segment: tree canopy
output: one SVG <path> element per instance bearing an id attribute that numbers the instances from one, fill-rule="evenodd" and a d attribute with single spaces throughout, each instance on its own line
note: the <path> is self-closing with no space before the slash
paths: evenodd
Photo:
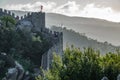
<path id="1" fill-rule="evenodd" d="M 100 52 L 98 51 L 96 51 L 90 48 L 85 48 L 83 52 L 80 49 L 72 47 L 71 48 L 67 48 L 64 52 L 64 54 L 62 60 L 59 56 L 59 55 L 54 54 L 54 59 L 52 64 L 52 68 L 50 70 L 44 71 L 43 69 L 43 75 L 38 76 L 36 79 L 37 80 L 101 80 L 102 78 L 102 77 L 106 76 L 110 79 L 108 80 L 116 80 L 118 75 L 120 72 L 120 52 L 118 51 L 115 52 L 117 53 L 108 53 L 105 55 L 100 55 Z"/>

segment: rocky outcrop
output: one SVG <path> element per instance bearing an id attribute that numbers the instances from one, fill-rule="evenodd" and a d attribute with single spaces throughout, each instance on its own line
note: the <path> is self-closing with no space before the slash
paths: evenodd
<path id="1" fill-rule="evenodd" d="M 6 72 L 6 77 L 5 77 L 1 80 L 17 80 L 18 70 L 15 68 L 9 68 L 7 74 Z"/>
<path id="2" fill-rule="evenodd" d="M 101 80 L 109 80 L 105 75 Z"/>
<path id="3" fill-rule="evenodd" d="M 20 65 L 17 61 L 13 61 L 15 60 L 11 58 L 13 57 L 8 56 L 6 53 L 1 53 L 0 56 L 0 60 L 2 60 L 6 62 L 9 67 L 7 73 L 6 71 L 6 76 L 1 80 L 29 80 L 30 76 L 29 77 L 29 72 L 25 72 L 24 69 L 21 64 Z"/>
<path id="4" fill-rule="evenodd" d="M 24 72 L 25 72 L 22 66 L 23 65 L 21 65 L 16 61 L 15 60 L 16 67 L 15 67 L 18 71 L 18 75 L 17 80 L 22 80 L 23 76 L 24 76 Z"/>
<path id="5" fill-rule="evenodd" d="M 6 72 L 6 77 L 5 77 L 1 80 L 23 80 L 24 72 L 24 70 L 22 66 L 16 61 L 15 62 L 15 67 L 13 68 L 9 68 L 7 74 Z"/>
<path id="6" fill-rule="evenodd" d="M 117 80 L 120 80 L 120 73 L 117 77 Z"/>

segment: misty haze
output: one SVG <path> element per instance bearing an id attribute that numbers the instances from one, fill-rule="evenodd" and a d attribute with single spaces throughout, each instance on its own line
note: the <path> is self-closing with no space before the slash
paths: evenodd
<path id="1" fill-rule="evenodd" d="M 104 0 L 106 1 L 100 0 L 61 0 L 63 1 L 55 0 L 49 0 L 51 1 L 45 0 L 0 0 L 0 80 L 120 80 L 120 36 L 119 38 L 120 30 L 120 0 Z"/>

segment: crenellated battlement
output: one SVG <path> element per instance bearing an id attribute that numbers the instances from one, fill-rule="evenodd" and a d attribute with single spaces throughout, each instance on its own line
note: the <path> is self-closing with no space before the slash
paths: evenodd
<path id="1" fill-rule="evenodd" d="M 41 27 L 41 31 L 48 34 L 53 36 L 57 38 L 58 37 L 62 35 L 62 33 L 60 32 L 52 31 L 49 29 L 45 28 L 45 13 L 43 12 L 29 12 L 23 16 L 19 16 L 15 15 L 16 14 L 8 10 L 0 8 L 0 16 L 6 15 L 11 16 L 14 18 L 19 21 L 26 20 L 31 21 L 35 27 Z M 40 19 L 37 19 L 38 18 Z M 32 22 L 32 20 L 33 20 L 33 21 Z"/>
<path id="2" fill-rule="evenodd" d="M 16 19 L 17 17 L 18 21 L 20 19 L 18 17 L 20 16 L 14 15 L 16 14 L 8 10 L 0 8 L 0 16 L 2 16 L 6 15 L 11 16 Z"/>
<path id="3" fill-rule="evenodd" d="M 22 15 L 20 21 L 25 21 L 23 20 L 29 21 L 33 24 L 34 28 L 34 30 L 38 31 L 42 31 L 45 27 L 45 13 L 43 12 L 30 12 L 28 13 L 23 16 Z"/>
<path id="4" fill-rule="evenodd" d="M 41 15 L 46 13 L 43 12 L 28 12 L 28 13 L 22 16 L 21 16 L 20 20 L 27 18 L 33 15 L 37 14 Z"/>
<path id="5" fill-rule="evenodd" d="M 58 37 L 63 36 L 63 33 L 61 32 L 53 31 L 47 28 L 43 29 L 43 31 L 40 31 L 45 33 L 51 35 L 57 38 L 60 38 Z"/>
<path id="6" fill-rule="evenodd" d="M 2 12 L 2 8 L 0 8 L 0 12 Z"/>
<path id="7" fill-rule="evenodd" d="M 0 17 L 2 15 L 6 15 L 11 16 L 16 19 L 17 17 L 18 20 L 22 20 L 27 18 L 33 15 L 37 14 L 41 14 L 41 16 L 45 14 L 44 12 L 29 12 L 23 16 L 19 16 L 15 15 L 16 14 L 8 10 L 0 8 Z"/>

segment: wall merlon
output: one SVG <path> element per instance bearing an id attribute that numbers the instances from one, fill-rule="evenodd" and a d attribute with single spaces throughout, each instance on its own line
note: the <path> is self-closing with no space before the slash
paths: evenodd
<path id="1" fill-rule="evenodd" d="M 63 36 L 63 32 L 60 32 L 60 35 Z"/>
<path id="2" fill-rule="evenodd" d="M 18 20 L 19 20 L 19 16 L 14 17 Z"/>
<path id="3" fill-rule="evenodd" d="M 29 16 L 33 14 L 29 12 L 28 12 L 26 17 L 28 17 Z"/>
<path id="4" fill-rule="evenodd" d="M 12 12 L 8 11 L 8 15 L 11 15 L 11 13 Z"/>
<path id="5" fill-rule="evenodd" d="M 5 9 L 4 8 L 4 13 L 8 14 L 7 13 L 7 10 Z"/>
<path id="6" fill-rule="evenodd" d="M 20 19 L 21 19 L 22 21 L 23 17 L 22 15 Z"/>
<path id="7" fill-rule="evenodd" d="M 3 12 L 3 10 L 4 9 L 0 8 L 0 12 Z"/>
<path id="8" fill-rule="evenodd" d="M 15 17 L 15 15 L 16 14 L 12 13 L 12 17 Z"/>
<path id="9" fill-rule="evenodd" d="M 50 30 L 49 29 L 49 34 L 53 35 L 52 34 L 52 31 Z"/>
<path id="10" fill-rule="evenodd" d="M 25 18 L 28 16 L 25 14 L 24 17 Z"/>

